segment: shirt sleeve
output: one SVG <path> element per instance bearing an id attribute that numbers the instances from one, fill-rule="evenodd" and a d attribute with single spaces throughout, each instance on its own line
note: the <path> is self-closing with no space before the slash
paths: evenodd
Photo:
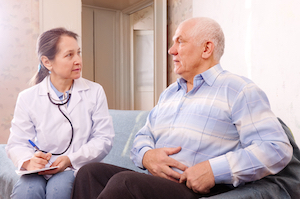
<path id="1" fill-rule="evenodd" d="M 33 139 L 36 133 L 34 125 L 29 115 L 27 108 L 28 108 L 28 104 L 24 101 L 22 93 L 20 93 L 17 100 L 13 119 L 11 123 L 10 134 L 6 147 L 6 151 L 8 156 L 12 161 L 15 166 L 20 169 L 25 161 L 29 160 L 33 156 L 34 152 L 33 148 L 28 141 L 29 139 Z"/>
<path id="2" fill-rule="evenodd" d="M 275 174 L 282 170 L 288 163 L 291 159 L 292 155 L 292 148 L 286 135 L 278 120 L 272 112 L 267 98 L 264 92 L 257 87 L 254 83 L 248 83 L 237 96 L 232 106 L 232 122 L 235 125 L 240 136 L 240 141 L 241 149 L 229 152 L 222 156 L 215 158 L 209 160 L 214 174 L 216 183 L 227 183 L 236 186 L 243 183 L 257 180 L 271 174 Z"/>
<path id="3" fill-rule="evenodd" d="M 146 169 L 145 168 L 142 163 L 143 157 L 146 152 L 151 149 L 155 149 L 155 143 L 156 141 L 152 133 L 152 129 L 155 124 L 157 114 L 157 110 L 163 97 L 165 96 L 166 90 L 160 95 L 160 97 L 157 104 L 150 112 L 147 118 L 146 124 L 138 131 L 133 142 L 133 145 L 131 150 L 130 157 L 134 164 L 138 167 L 142 169 Z"/>
<path id="4" fill-rule="evenodd" d="M 146 152 L 151 149 L 154 149 L 155 147 L 155 142 L 153 136 L 151 132 L 151 125 L 155 120 L 155 113 L 156 109 L 154 108 L 148 115 L 146 123 L 143 128 L 139 130 L 135 137 L 131 151 L 130 157 L 136 166 L 142 169 L 145 169 L 142 163 L 143 157 Z"/>

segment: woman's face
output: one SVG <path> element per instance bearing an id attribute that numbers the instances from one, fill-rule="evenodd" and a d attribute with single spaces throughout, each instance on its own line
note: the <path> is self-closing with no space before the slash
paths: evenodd
<path id="1" fill-rule="evenodd" d="M 55 59 L 50 61 L 51 65 L 51 79 L 70 79 L 75 80 L 73 79 L 78 79 L 81 75 L 82 64 L 81 51 L 76 40 L 72 37 L 68 36 L 61 36 L 57 48 L 58 46 L 58 51 L 54 58 Z"/>

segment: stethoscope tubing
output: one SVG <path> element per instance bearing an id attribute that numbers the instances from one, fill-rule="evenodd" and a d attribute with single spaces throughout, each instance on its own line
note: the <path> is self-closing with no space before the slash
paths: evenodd
<path id="1" fill-rule="evenodd" d="M 53 155 L 61 155 L 65 153 L 70 147 L 72 143 L 74 134 L 74 129 L 72 123 L 68 117 L 64 114 L 60 107 L 60 106 L 64 105 L 68 103 L 71 97 L 71 93 L 68 94 L 68 97 L 67 101 L 66 101 L 62 103 L 56 103 L 52 101 L 49 91 L 47 94 L 49 99 L 52 104 L 57 105 L 59 110 L 68 121 L 70 124 L 72 132 L 72 134 L 68 147 L 61 153 L 50 153 Z M 47 151 L 39 150 L 45 153 L 49 153 Z"/>
<path id="2" fill-rule="evenodd" d="M 60 107 L 63 105 L 67 104 L 69 101 L 71 97 L 71 92 L 68 93 L 68 97 L 67 100 L 61 103 L 57 103 L 53 102 L 53 101 L 50 95 L 49 88 L 50 87 L 46 87 L 48 88 L 48 90 L 47 94 L 50 101 L 53 105 L 57 105 L 59 110 L 62 114 L 68 121 L 70 124 L 72 132 L 72 134 L 68 147 L 61 153 L 50 153 L 53 155 L 61 155 L 65 153 L 70 147 L 72 143 L 74 134 L 74 129 L 71 121 L 61 109 Z M 49 153 L 47 151 L 39 150 L 45 153 Z M 50 81 L 49 79 L 46 81 Z"/>

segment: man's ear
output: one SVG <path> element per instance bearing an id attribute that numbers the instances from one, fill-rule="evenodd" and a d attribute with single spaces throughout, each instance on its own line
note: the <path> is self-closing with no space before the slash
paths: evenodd
<path id="1" fill-rule="evenodd" d="M 52 67 L 51 61 L 45 56 L 42 56 L 41 59 L 42 62 L 45 67 L 50 71 L 51 71 Z"/>
<path id="2" fill-rule="evenodd" d="M 207 59 L 212 56 L 214 49 L 214 43 L 210 41 L 206 41 L 208 42 L 205 42 L 203 48 L 204 46 L 204 50 L 202 54 L 202 58 Z"/>

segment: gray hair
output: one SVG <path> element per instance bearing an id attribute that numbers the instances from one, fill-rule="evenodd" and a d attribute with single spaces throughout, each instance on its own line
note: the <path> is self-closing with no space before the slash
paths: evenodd
<path id="1" fill-rule="evenodd" d="M 41 61 L 42 56 L 46 56 L 49 60 L 54 60 L 56 55 L 59 51 L 58 46 L 59 41 L 62 36 L 66 36 L 73 37 L 76 41 L 78 36 L 76 33 L 75 33 L 64 28 L 55 28 L 47 31 L 41 34 L 38 39 L 37 44 L 37 52 L 40 64 L 39 63 L 39 68 L 37 72 L 32 78 L 30 84 L 37 84 L 41 82 L 48 74 L 49 76 L 49 70 L 43 65 L 42 60 Z"/>
<path id="2" fill-rule="evenodd" d="M 196 44 L 198 46 L 202 45 L 205 42 L 209 41 L 213 42 L 215 47 L 214 48 L 213 56 L 215 60 L 219 62 L 224 52 L 225 44 L 225 39 L 224 34 L 221 27 L 220 26 L 215 20 L 209 18 L 203 17 L 199 17 L 197 18 L 191 18 L 184 21 L 184 22 L 189 21 L 195 22 L 194 23 L 194 25 L 190 31 L 191 36 L 193 37 Z"/>

